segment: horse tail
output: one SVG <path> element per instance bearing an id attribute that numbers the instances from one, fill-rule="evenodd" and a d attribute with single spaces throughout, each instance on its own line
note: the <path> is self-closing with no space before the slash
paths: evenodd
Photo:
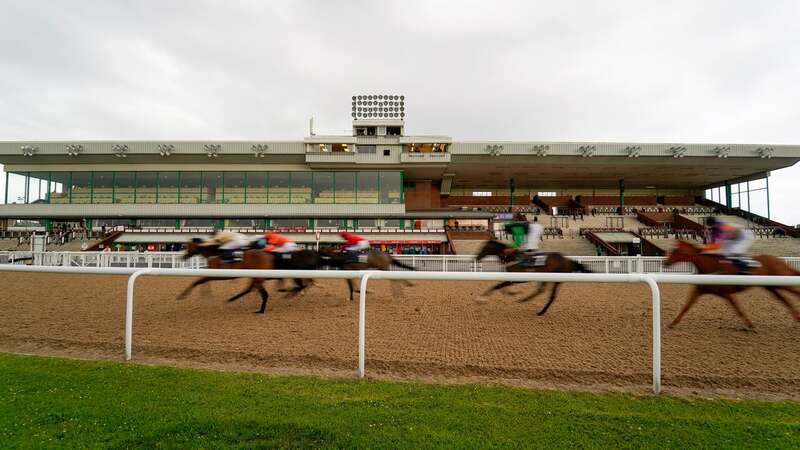
<path id="1" fill-rule="evenodd" d="M 390 256 L 391 265 L 392 264 L 398 266 L 398 267 L 413 271 L 417 270 L 413 266 L 403 263 L 399 261 L 393 257 Z"/>

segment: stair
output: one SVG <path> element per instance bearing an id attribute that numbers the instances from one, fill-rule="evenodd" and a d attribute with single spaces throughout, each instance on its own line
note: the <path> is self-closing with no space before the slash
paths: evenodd
<path id="1" fill-rule="evenodd" d="M 597 251 L 595 247 L 589 240 L 582 238 L 568 239 L 546 239 L 541 242 L 540 249 L 543 251 L 561 253 L 568 256 L 597 256 Z"/>

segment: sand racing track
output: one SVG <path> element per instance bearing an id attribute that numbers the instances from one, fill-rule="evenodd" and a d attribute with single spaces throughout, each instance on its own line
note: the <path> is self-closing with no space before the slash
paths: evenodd
<path id="1" fill-rule="evenodd" d="M 648 392 L 650 383 L 650 293 L 644 285 L 594 284 L 564 284 L 557 301 L 545 317 L 534 315 L 545 299 L 516 303 L 533 285 L 511 287 L 516 296 L 497 293 L 487 302 L 476 302 L 476 296 L 490 283 L 425 281 L 399 291 L 391 289 L 389 281 L 371 281 L 367 310 L 366 361 L 368 376 L 446 382 L 485 382 L 549 388 Z M 259 303 L 256 293 L 228 305 L 225 300 L 246 285 L 244 280 L 214 282 L 211 289 L 198 288 L 186 301 L 175 301 L 176 296 L 192 279 L 142 277 L 137 283 L 134 330 L 134 361 L 276 373 L 304 373 L 355 377 L 357 365 L 357 302 L 347 302 L 344 280 L 319 280 L 303 297 L 287 297 L 270 285 L 271 298 L 266 315 L 253 314 Z M 739 295 L 743 307 L 755 324 L 757 332 L 744 331 L 737 317 L 724 301 L 705 296 L 674 331 L 666 327 L 686 300 L 687 286 L 662 285 L 664 393 L 734 397 L 800 399 L 800 325 L 766 291 L 756 288 Z M 126 277 L 85 275 L 0 273 L 0 351 L 122 360 L 125 289 Z"/>

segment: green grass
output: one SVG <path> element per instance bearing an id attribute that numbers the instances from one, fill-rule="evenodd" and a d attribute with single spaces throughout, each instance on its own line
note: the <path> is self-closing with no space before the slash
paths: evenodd
<path id="1" fill-rule="evenodd" d="M 172 448 L 178 447 L 405 448 L 435 447 L 454 448 L 528 447 L 678 448 L 695 447 L 735 448 L 748 447 L 775 448 L 800 448 L 800 404 L 791 402 L 714 401 L 640 397 L 618 394 L 593 395 L 471 385 L 436 385 L 292 377 L 210 371 L 0 354 L 0 447 L 73 448 L 121 447 Z"/>

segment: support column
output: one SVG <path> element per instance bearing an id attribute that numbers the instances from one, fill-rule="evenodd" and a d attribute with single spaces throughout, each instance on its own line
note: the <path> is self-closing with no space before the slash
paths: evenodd
<path id="1" fill-rule="evenodd" d="M 732 196 L 731 189 L 729 181 L 725 181 L 724 190 L 725 188 L 725 205 L 726 207 L 731 208 L 732 202 Z"/>
<path id="2" fill-rule="evenodd" d="M 766 188 L 767 214 L 767 219 L 771 219 L 770 201 L 769 180 L 769 175 L 768 173 L 766 179 L 765 177 L 766 184 Z"/>
<path id="3" fill-rule="evenodd" d="M 511 178 L 509 182 L 510 192 L 510 210 L 512 210 L 513 212 L 514 202 L 515 186 L 515 182 L 514 178 Z"/>
<path id="4" fill-rule="evenodd" d="M 624 215 L 624 201 L 625 183 L 624 178 L 620 178 L 622 179 L 619 179 L 619 194 L 620 212 L 619 210 L 620 215 Z"/>

